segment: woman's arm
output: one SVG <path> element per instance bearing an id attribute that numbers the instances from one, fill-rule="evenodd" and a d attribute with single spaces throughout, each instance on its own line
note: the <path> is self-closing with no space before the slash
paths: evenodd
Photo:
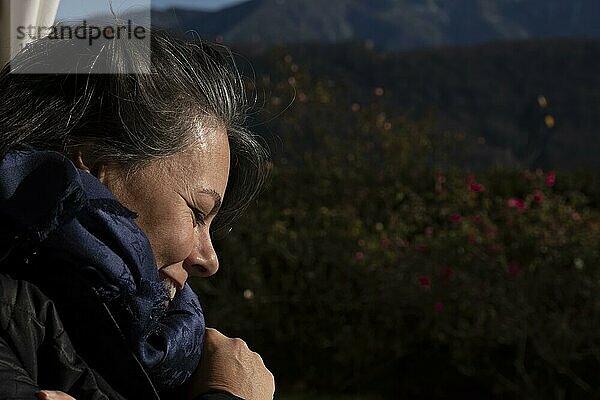
<path id="1" fill-rule="evenodd" d="M 0 272 L 0 399 L 34 399 L 40 389 L 63 389 L 86 399 L 92 393 L 103 394 L 112 399 L 125 399 L 117 393 L 94 371 L 88 367 L 75 350 L 63 326 L 54 303 L 34 285 L 22 280 L 17 280 Z M 41 382 L 53 387 L 40 387 Z"/>
<path id="2" fill-rule="evenodd" d="M 24 398 L 38 390 L 36 383 L 25 368 L 9 344 L 4 338 L 0 336 L 0 398 Z"/>
<path id="3" fill-rule="evenodd" d="M 215 329 L 207 328 L 201 364 L 186 385 L 186 394 L 179 392 L 165 396 L 169 399 L 191 400 L 273 400 L 275 388 L 274 377 L 266 367 L 261 357 L 256 353 L 251 351 L 243 340 L 236 338 L 228 338 Z M 41 400 L 74 400 L 72 397 L 62 392 L 45 392 L 42 396 L 38 395 Z"/>

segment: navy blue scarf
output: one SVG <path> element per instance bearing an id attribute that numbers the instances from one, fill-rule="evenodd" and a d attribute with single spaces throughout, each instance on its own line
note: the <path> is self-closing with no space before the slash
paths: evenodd
<path id="1" fill-rule="evenodd" d="M 71 161 L 59 153 L 26 148 L 9 152 L 0 163 L 0 237 L 30 251 L 33 258 L 38 250 L 76 268 L 91 268 L 96 275 L 102 277 L 103 284 L 92 283 L 97 292 L 115 315 L 133 351 L 147 371 L 154 384 L 161 389 L 173 388 L 183 383 L 197 367 L 200 359 L 205 326 L 202 310 L 197 297 L 188 285 L 178 291 L 173 301 L 169 302 L 168 291 L 160 278 L 148 239 L 134 222 L 136 215 L 119 203 L 105 186 L 92 175 L 75 167 Z"/>

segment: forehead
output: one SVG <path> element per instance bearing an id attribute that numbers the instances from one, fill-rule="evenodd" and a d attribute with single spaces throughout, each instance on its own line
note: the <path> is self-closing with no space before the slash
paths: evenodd
<path id="1" fill-rule="evenodd" d="M 230 149 L 226 129 L 217 127 L 204 129 L 197 137 L 196 141 L 184 151 L 168 157 L 161 162 L 161 169 L 165 176 L 164 177 L 191 189 L 199 188 L 210 189 L 223 196 L 229 173 L 230 161 Z"/>

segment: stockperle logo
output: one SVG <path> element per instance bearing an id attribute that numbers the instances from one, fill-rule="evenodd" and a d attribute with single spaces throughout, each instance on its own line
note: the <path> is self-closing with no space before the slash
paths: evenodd
<path id="1" fill-rule="evenodd" d="M 123 73 L 129 74 L 150 73 L 151 13 L 151 0 L 118 0 L 119 8 L 115 9 L 111 0 L 78 1 L 68 0 L 0 0 L 0 15 L 2 22 L 0 33 L 0 60 L 4 64 L 10 60 L 10 73 L 32 74 L 49 73 L 96 73 L 100 74 Z"/>

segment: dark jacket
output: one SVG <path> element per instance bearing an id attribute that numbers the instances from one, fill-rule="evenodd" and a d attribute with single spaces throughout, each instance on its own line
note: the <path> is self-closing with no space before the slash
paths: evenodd
<path id="1" fill-rule="evenodd" d="M 158 399 L 160 391 L 174 395 L 199 363 L 204 333 L 204 319 L 198 299 L 188 285 L 169 303 L 167 291 L 160 279 L 148 240 L 134 222 L 135 214 L 123 207 L 95 177 L 78 169 L 60 153 L 25 148 L 8 154 L 0 162 L 0 270 L 2 276 L 0 346 L 4 347 L 0 361 L 0 398 L 29 398 L 38 387 L 72 393 L 77 400 L 103 398 Z"/>
<path id="2" fill-rule="evenodd" d="M 64 329 L 55 306 L 38 288 L 28 282 L 21 280 L 17 281 L 5 275 L 0 275 L 0 348 L 0 399 L 35 399 L 35 393 L 41 389 L 53 389 L 65 391 L 77 399 L 123 399 L 96 371 L 90 368 L 77 353 Z M 147 385 L 137 385 L 143 388 L 152 386 Z M 157 395 L 152 394 L 151 399 Z"/>

